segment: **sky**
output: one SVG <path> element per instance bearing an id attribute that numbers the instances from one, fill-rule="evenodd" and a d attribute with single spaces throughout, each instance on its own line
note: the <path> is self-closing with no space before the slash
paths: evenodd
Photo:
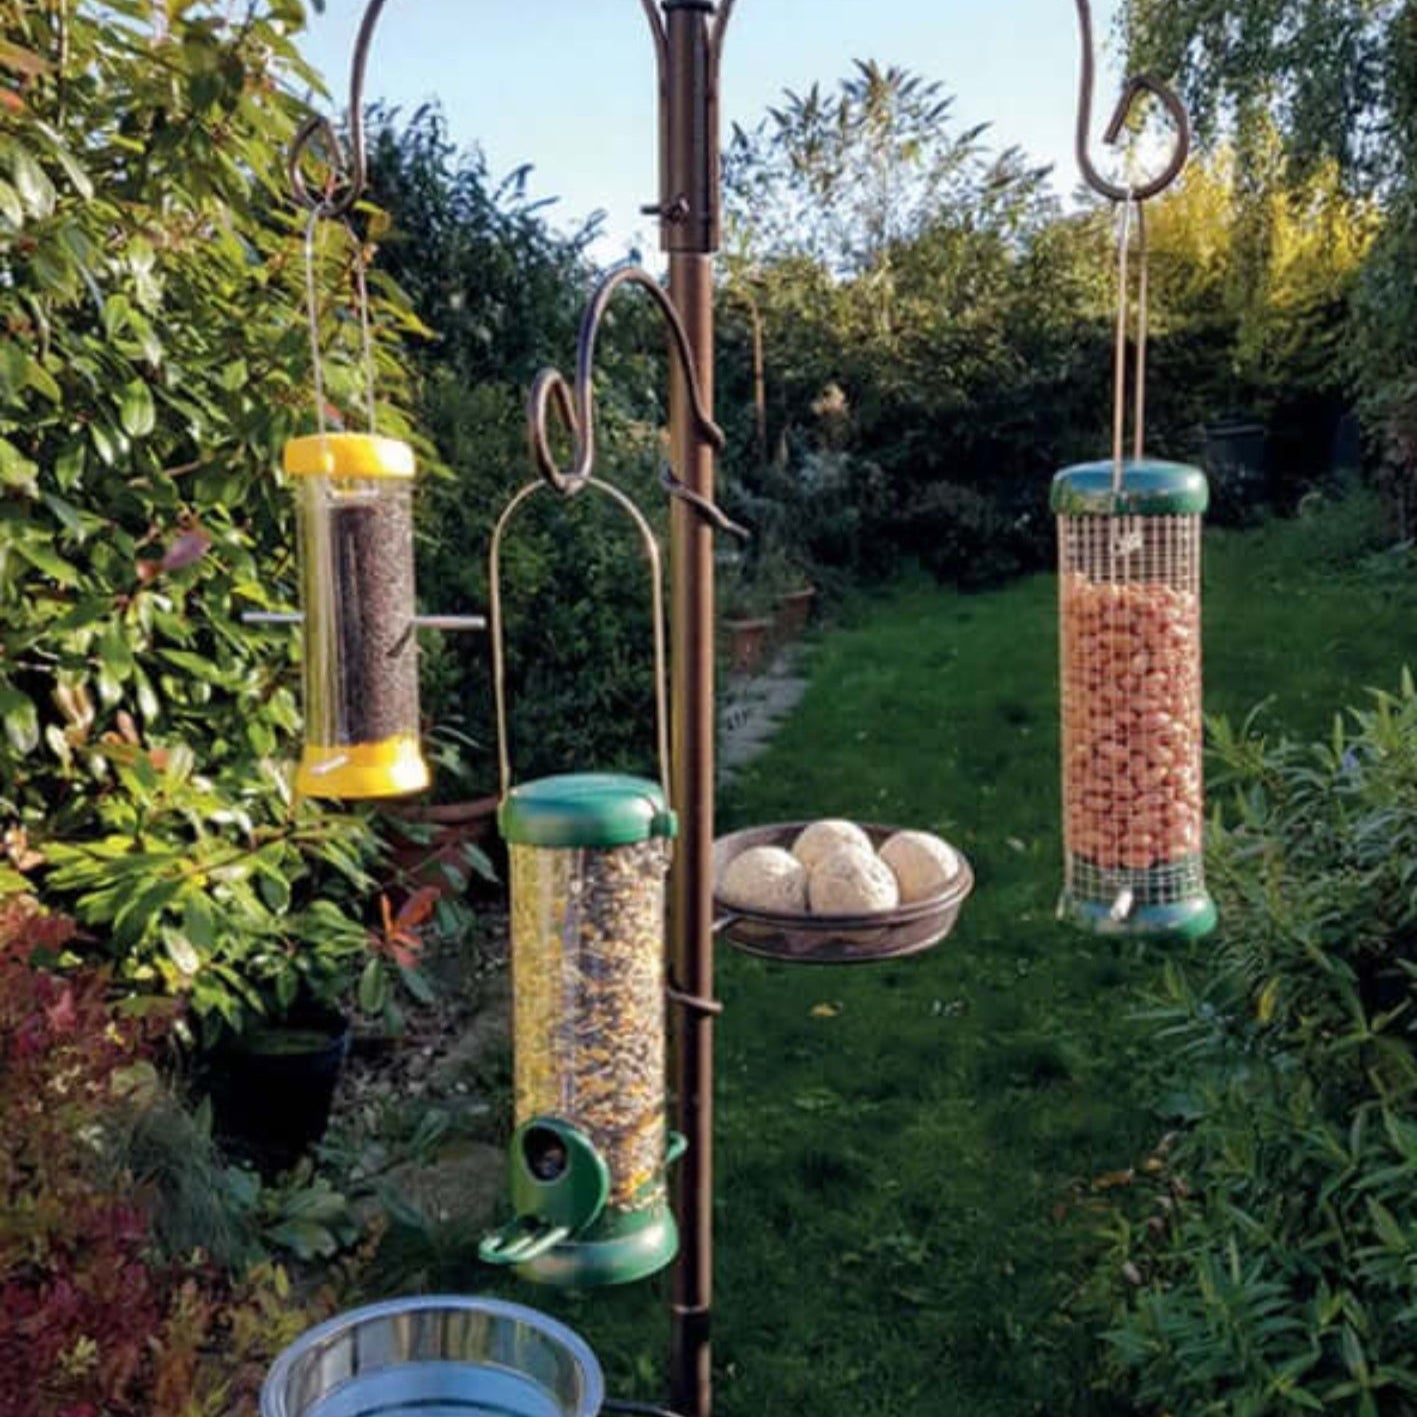
<path id="1" fill-rule="evenodd" d="M 638 210 L 657 197 L 656 87 L 652 46 L 640 0 L 388 0 L 372 50 L 366 94 L 411 112 L 427 99 L 439 100 L 459 146 L 481 146 L 495 176 L 532 162 L 532 195 L 559 199 L 547 214 L 554 225 L 569 230 L 598 208 L 606 211 L 606 234 L 594 254 L 609 262 L 636 245 L 651 260 L 658 249 L 654 226 Z M 1021 146 L 1031 160 L 1056 163 L 1055 186 L 1065 196 L 1076 187 L 1072 149 L 1079 46 L 1073 0 L 739 0 L 726 41 L 723 76 L 723 124 L 753 125 L 789 89 L 800 92 L 817 82 L 833 87 L 857 58 L 897 64 L 942 84 L 957 97 L 955 117 L 962 124 L 990 122 L 993 147 Z M 327 0 L 326 14 L 313 16 L 303 51 L 328 80 L 335 110 L 348 103 L 348 66 L 364 0 Z M 1105 122 L 1122 79 L 1109 38 L 1118 0 L 1094 0 L 1095 27 L 1104 47 L 1096 122 Z"/>

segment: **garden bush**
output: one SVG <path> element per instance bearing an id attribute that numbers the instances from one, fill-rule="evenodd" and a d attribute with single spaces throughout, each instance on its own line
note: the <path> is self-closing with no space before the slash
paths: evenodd
<path id="1" fill-rule="evenodd" d="M 216 1417 L 255 1411 L 255 1395 L 271 1358 L 328 1308 L 328 1300 L 301 1302 L 283 1269 L 264 1261 L 229 1273 L 207 1251 L 164 1248 L 163 1193 L 126 1164 L 129 1137 L 161 1091 L 149 1054 L 174 1017 L 172 1009 L 136 1012 L 112 1003 L 110 975 L 93 970 L 62 977 L 35 965 L 32 956 L 53 957 L 74 937 L 74 922 L 44 912 L 29 898 L 16 895 L 0 904 L 0 1168 L 0 1387 L 6 1412 L 17 1417 Z"/>
<path id="2" fill-rule="evenodd" d="M 254 1012 L 279 1011 L 302 990 L 343 991 L 365 964 L 360 921 L 376 839 L 365 820 L 290 801 L 287 770 L 300 738 L 293 634 L 248 628 L 243 611 L 289 607 L 294 598 L 292 498 L 274 473 L 284 440 L 312 426 L 309 340 L 304 317 L 303 224 L 285 192 L 284 147 L 307 108 L 294 94 L 318 83 L 294 47 L 305 13 L 298 0 L 260 0 L 230 17 L 218 7 L 114 1 L 76 6 L 4 6 L 0 33 L 0 323 L 0 671 L 0 821 L 17 844 L 0 868 L 0 890 L 28 886 L 92 927 L 125 987 L 190 994 L 198 1023 L 238 1027 Z M 355 241 L 339 228 L 321 235 L 318 259 L 331 415 L 360 403 L 357 322 L 350 318 Z M 388 280 L 376 276 L 377 355 L 383 432 L 406 432 L 399 406 L 408 391 L 396 340 L 418 324 Z"/>
<path id="3" fill-rule="evenodd" d="M 1174 1129 L 1141 1171 L 1133 1201 L 1114 1218 L 1107 1276 L 1114 1307 L 1109 1335 L 1111 1378 L 1145 1406 L 1187 1417 L 1322 1411 L 1391 1417 L 1417 1410 L 1417 1127 L 1413 1120 L 1417 1067 L 1413 1046 L 1417 974 L 1417 687 L 1405 673 L 1399 693 L 1375 693 L 1371 705 L 1335 722 L 1329 742 L 1268 741 L 1253 721 L 1238 732 L 1222 721 L 1213 726 L 1213 746 L 1227 808 L 1212 832 L 1209 856 L 1223 924 L 1215 941 L 1166 967 L 1164 988 L 1153 1004 L 1160 1109 Z"/>

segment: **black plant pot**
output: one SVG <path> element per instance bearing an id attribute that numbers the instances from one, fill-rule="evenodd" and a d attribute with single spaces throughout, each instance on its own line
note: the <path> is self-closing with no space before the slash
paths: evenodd
<path id="1" fill-rule="evenodd" d="M 282 1024 L 260 1027 L 208 1053 L 199 1071 L 198 1085 L 211 1101 L 214 1137 L 230 1157 L 250 1163 L 268 1177 L 289 1169 L 324 1135 L 335 1090 L 350 1044 L 349 1020 L 336 1014 L 308 1014 Z"/>

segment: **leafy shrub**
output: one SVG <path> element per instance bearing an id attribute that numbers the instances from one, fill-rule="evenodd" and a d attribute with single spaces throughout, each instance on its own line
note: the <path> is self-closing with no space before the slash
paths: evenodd
<path id="1" fill-rule="evenodd" d="M 1331 741 L 1312 745 L 1268 742 L 1250 726 L 1238 734 L 1222 721 L 1214 727 L 1215 753 L 1232 787 L 1233 823 L 1212 833 L 1211 865 L 1222 909 L 1223 933 L 1202 954 L 1170 966 L 1154 1009 L 1168 1112 L 1182 1128 L 1148 1165 L 1151 1212 L 1117 1216 L 1109 1271 L 1128 1280 L 1113 1291 L 1112 1375 L 1120 1387 L 1179 1416 L 1222 1413 L 1242 1417 L 1309 1410 L 1396 1416 L 1417 1408 L 1417 1265 L 1417 1128 L 1412 1119 L 1417 1072 L 1413 1041 L 1417 977 L 1417 688 L 1407 674 L 1397 695 L 1375 694 L 1373 706 L 1336 723 Z"/>
<path id="2" fill-rule="evenodd" d="M 254 1393 L 271 1358 L 314 1318 L 292 1295 L 284 1271 L 264 1263 L 233 1280 L 200 1252 L 164 1258 L 158 1243 L 158 1196 L 120 1162 L 126 1138 L 155 1078 L 146 1054 L 165 1016 L 117 1010 L 108 1000 L 108 977 L 96 971 L 60 978 L 32 965 L 30 951 L 56 952 L 73 936 L 74 923 L 44 913 L 27 897 L 13 896 L 0 905 L 0 1176 L 0 1390 L 13 1417 L 211 1417 L 253 1409 Z"/>
<path id="3" fill-rule="evenodd" d="M 0 320 L 7 331 L 0 372 L 0 824 L 26 834 L 27 884 L 98 930 L 125 986 L 189 993 L 199 1019 L 238 1027 L 248 1014 L 284 1006 L 302 989 L 338 989 L 361 966 L 363 869 L 377 842 L 366 822 L 290 802 L 286 770 L 300 730 L 290 635 L 247 628 L 242 611 L 287 606 L 294 598 L 292 501 L 273 473 L 282 443 L 310 421 L 301 226 L 285 197 L 284 146 L 306 110 L 293 93 L 316 82 L 292 43 L 305 14 L 297 0 L 259 0 L 232 17 L 207 6 L 152 7 L 129 0 L 78 6 L 6 6 L 0 28 Z M 349 318 L 355 242 L 341 231 L 319 239 L 330 398 L 347 405 L 361 393 L 356 322 Z M 394 334 L 417 324 L 385 279 L 376 306 L 380 386 L 398 400 L 406 389 Z M 406 429 L 395 405 L 379 410 L 385 432 Z M 13 858 L 0 887 L 20 886 Z"/>

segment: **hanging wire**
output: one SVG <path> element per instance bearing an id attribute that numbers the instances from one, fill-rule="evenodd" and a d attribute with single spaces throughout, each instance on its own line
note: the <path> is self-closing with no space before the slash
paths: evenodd
<path id="1" fill-rule="evenodd" d="M 311 351 L 311 358 L 318 434 L 323 438 L 327 431 L 326 405 L 319 323 L 318 297 L 315 271 L 317 251 L 317 240 L 321 218 L 319 209 L 312 207 L 307 221 L 304 244 L 307 320 Z"/>
<path id="2" fill-rule="evenodd" d="M 1135 209 L 1135 223 L 1137 236 L 1138 288 L 1138 302 L 1135 367 L 1134 414 L 1134 459 L 1142 461 L 1145 451 L 1147 403 L 1147 376 L 1149 333 L 1149 251 L 1147 218 L 1144 205 L 1137 203 Z"/>
<path id="3" fill-rule="evenodd" d="M 376 430 L 375 364 L 365 248 L 352 228 L 346 223 L 346 228 L 354 245 L 354 271 L 356 294 L 361 331 L 368 432 L 372 435 Z"/>
<path id="4" fill-rule="evenodd" d="M 304 243 L 306 313 L 311 354 L 312 375 L 317 428 L 320 436 L 326 436 L 328 429 L 328 409 L 323 364 L 317 272 L 319 231 L 326 217 L 318 207 L 311 207 L 306 225 Z M 346 221 L 343 226 L 353 244 L 354 256 L 354 276 L 357 310 L 361 333 L 367 427 L 370 434 L 376 432 L 376 379 L 372 324 L 364 247 L 353 230 Z"/>
<path id="5" fill-rule="evenodd" d="M 1113 491 L 1119 493 L 1122 489 L 1125 464 L 1128 342 L 1131 308 L 1133 231 L 1136 238 L 1135 252 L 1137 296 L 1134 373 L 1132 458 L 1139 463 L 1144 458 L 1146 445 L 1147 367 L 1149 336 L 1149 256 L 1145 207 L 1133 198 L 1122 204 L 1119 225 L 1118 256 L 1118 303 L 1114 355 Z"/>
<path id="6" fill-rule="evenodd" d="M 651 527 L 632 499 L 612 485 L 588 475 L 582 485 L 603 493 L 627 513 L 638 534 L 651 577 L 653 663 L 657 761 L 665 805 L 671 805 L 671 771 L 668 690 L 668 658 L 661 550 Z M 494 528 L 489 555 L 489 619 L 493 665 L 493 682 L 501 798 L 506 799 L 512 789 L 513 777 L 508 726 L 501 576 L 501 550 L 506 530 L 524 502 L 547 486 L 565 492 L 544 477 L 522 487 L 505 507 Z"/>
<path id="7" fill-rule="evenodd" d="M 1121 206 L 1118 252 L 1118 308 L 1114 360 L 1113 491 L 1121 493 L 1125 467 L 1128 328 L 1131 314 L 1132 232 L 1136 229 L 1137 298 L 1133 415 L 1133 457 L 1139 461 L 1144 457 L 1146 437 L 1146 392 L 1149 331 L 1149 254 L 1144 204 L 1172 186 L 1182 174 L 1191 152 L 1192 134 L 1188 112 L 1178 95 L 1167 83 L 1149 74 L 1128 79 L 1103 136 L 1112 147 L 1120 143 L 1136 105 L 1146 94 L 1158 100 L 1169 116 L 1174 130 L 1172 150 L 1164 167 L 1153 179 L 1121 186 L 1103 177 L 1091 158 L 1092 109 L 1096 82 L 1096 63 L 1090 0 L 1075 0 L 1081 37 L 1081 64 L 1076 142 L 1076 159 L 1085 181 L 1096 192 Z"/>
<path id="8" fill-rule="evenodd" d="M 1114 352 L 1113 429 L 1113 493 L 1120 494 L 1123 484 L 1126 411 L 1127 359 L 1128 330 L 1130 310 L 1130 261 L 1132 213 L 1136 205 L 1130 194 L 1121 207 L 1118 247 L 1118 294 Z"/>

